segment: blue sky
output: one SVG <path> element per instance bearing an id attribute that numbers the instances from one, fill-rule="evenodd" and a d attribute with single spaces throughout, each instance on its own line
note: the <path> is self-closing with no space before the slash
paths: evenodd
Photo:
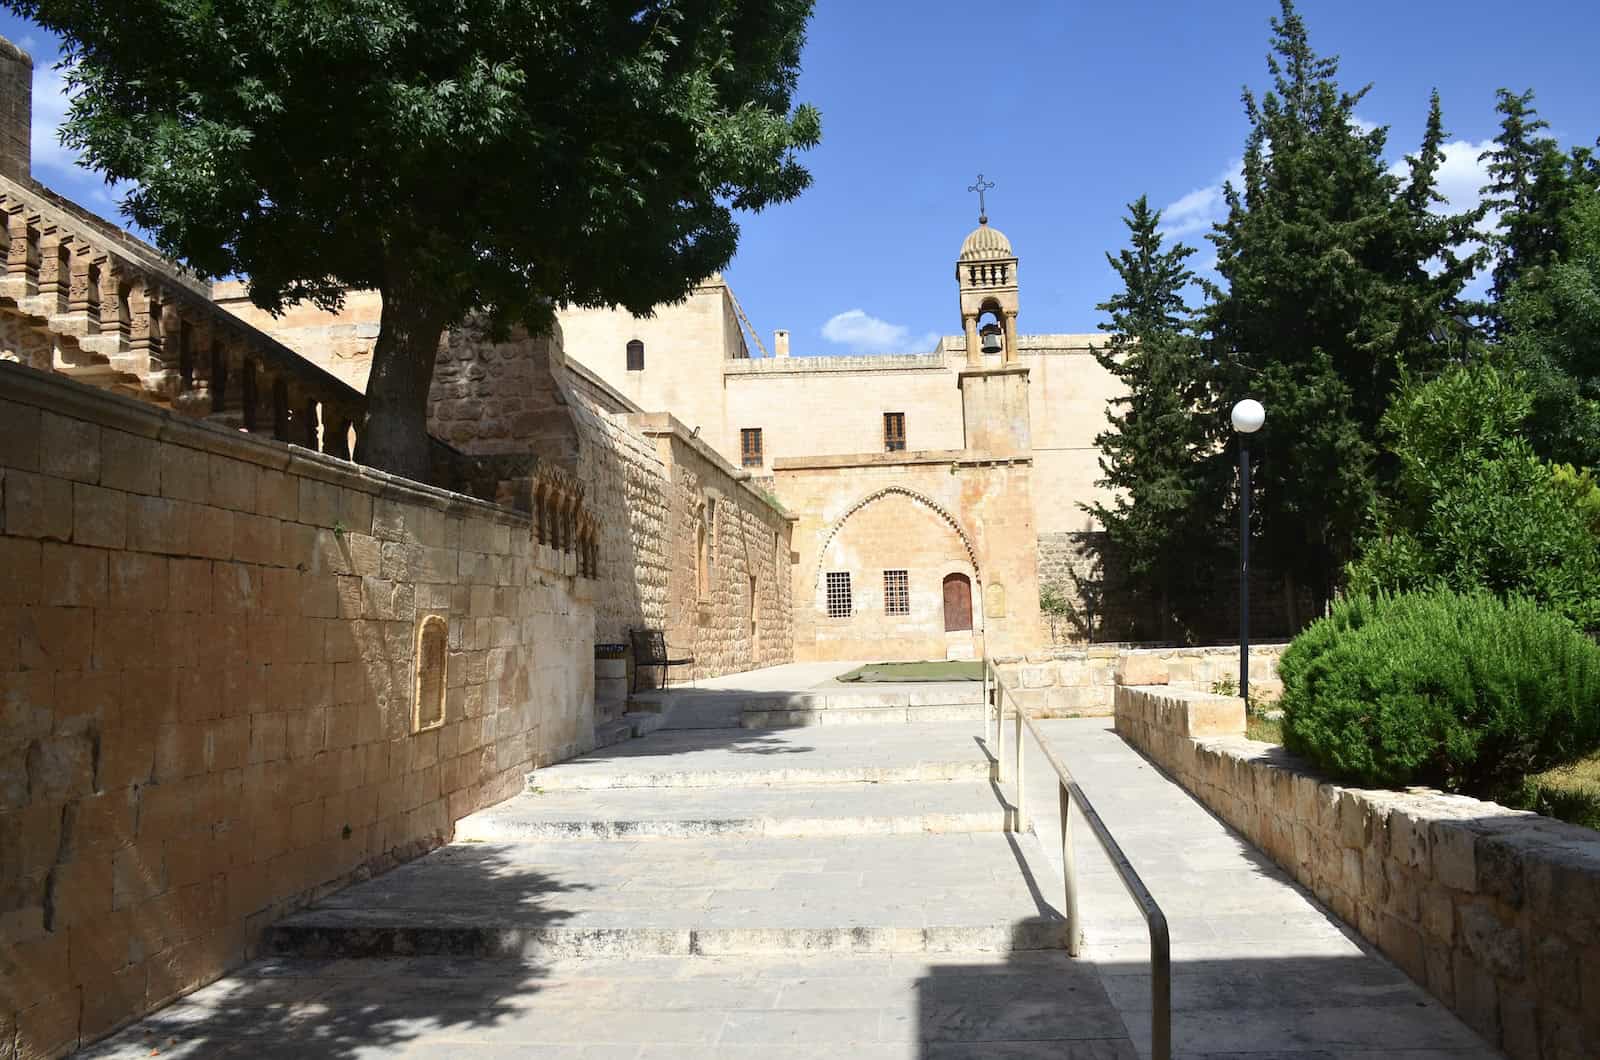
<path id="1" fill-rule="evenodd" d="M 1120 2 L 991 0 L 985 6 L 941 0 L 819 0 L 804 58 L 800 97 L 823 110 L 824 143 L 806 157 L 816 183 L 799 201 L 744 219 L 741 249 L 726 275 L 766 342 L 773 328 L 789 328 L 797 354 L 925 351 L 935 334 L 959 332 L 953 262 L 961 240 L 976 221 L 976 198 L 965 191 L 980 170 L 998 186 L 989 194 L 990 221 L 1009 235 L 1021 259 L 1021 331 L 1092 332 L 1100 319 L 1094 308 L 1115 286 L 1102 252 L 1122 246 L 1124 205 L 1142 192 L 1168 211 L 1169 229 L 1203 248 L 1196 261 L 1212 257 L 1201 237 L 1220 207 L 1219 182 L 1237 165 L 1246 129 L 1239 97 L 1244 84 L 1263 90 L 1269 25 L 1277 0 L 1126 0 Z M 1445 191 L 1470 206 L 1482 181 L 1475 156 L 1495 130 L 1494 89 L 1536 89 L 1539 109 L 1563 143 L 1591 143 L 1600 132 L 1600 82 L 1592 72 L 1600 33 L 1600 5 L 1584 0 L 1500 0 L 1303 0 L 1300 6 L 1318 52 L 1341 55 L 1344 86 L 1374 85 L 1358 114 L 1391 130 L 1389 155 L 1397 161 L 1419 141 L 1431 88 L 1439 88 L 1452 143 L 1444 177 Z M 35 176 L 98 211 L 113 213 L 112 199 L 94 175 L 75 169 L 50 132 L 64 109 L 49 64 L 55 42 L 35 27 L 0 13 L 0 32 L 35 55 Z"/>

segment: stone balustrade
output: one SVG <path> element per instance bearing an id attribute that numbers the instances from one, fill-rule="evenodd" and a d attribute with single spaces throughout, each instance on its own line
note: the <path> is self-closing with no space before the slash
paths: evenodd
<path id="1" fill-rule="evenodd" d="M 191 416 L 272 437 L 347 460 L 365 417 L 365 395 L 210 302 L 209 288 L 163 260 L 153 249 L 41 188 L 0 176 L 0 359 L 18 361 Z"/>
<path id="2" fill-rule="evenodd" d="M 1479 1033 L 1513 1058 L 1571 1058 L 1595 1056 L 1600 1045 L 1600 832 L 1494 804 L 1426 789 L 1364 790 L 1329 782 L 1280 747 L 1243 738 L 1244 714 L 1240 700 L 1173 688 L 1118 686 L 1115 695 L 1116 731 L 1268 856 Z"/>

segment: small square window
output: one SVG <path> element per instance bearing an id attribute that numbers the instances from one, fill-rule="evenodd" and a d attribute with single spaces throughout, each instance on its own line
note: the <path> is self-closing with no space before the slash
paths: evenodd
<path id="1" fill-rule="evenodd" d="M 743 468 L 761 468 L 764 464 L 764 458 L 762 432 L 761 428 L 746 428 L 741 430 L 741 460 Z"/>
<path id="2" fill-rule="evenodd" d="M 852 616 L 851 578 L 849 572 L 826 572 L 826 604 L 828 618 L 846 618 Z"/>
<path id="3" fill-rule="evenodd" d="M 904 451 L 906 447 L 905 418 L 903 413 L 884 413 L 884 438 L 885 450 L 891 452 Z"/>
<path id="4" fill-rule="evenodd" d="M 908 570 L 885 570 L 884 575 L 884 587 L 885 613 L 889 615 L 910 615 Z"/>

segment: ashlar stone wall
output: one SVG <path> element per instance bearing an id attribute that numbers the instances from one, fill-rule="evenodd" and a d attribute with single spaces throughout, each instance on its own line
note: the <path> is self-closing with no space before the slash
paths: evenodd
<path id="1" fill-rule="evenodd" d="M 527 517 L 279 443 L 174 416 L 58 377 L 0 363 L 0 1056 L 55 1056 L 206 982 L 251 955 L 264 926 L 313 899 L 447 840 L 458 818 L 516 792 L 529 769 L 586 750 L 593 743 L 592 581 L 572 576 L 571 557 L 534 544 Z M 419 731 L 414 699 L 419 624 L 435 615 L 448 629 L 442 718 Z"/>
<path id="2" fill-rule="evenodd" d="M 667 533 L 669 572 L 665 629 L 669 645 L 693 653 L 695 665 L 676 669 L 671 679 L 709 677 L 794 661 L 792 586 L 790 573 L 792 521 L 782 507 L 750 483 L 748 473 L 734 471 L 707 445 L 669 414 L 644 414 L 630 417 L 630 425 L 652 440 L 668 476 Z"/>
<path id="3" fill-rule="evenodd" d="M 1321 901 L 1493 1044 L 1515 1058 L 1575 1060 L 1600 1054 L 1600 832 L 1478 800 L 1421 789 L 1398 791 L 1356 789 L 1327 781 L 1281 748 L 1245 739 L 1239 702 L 1194 692 L 1123 686 L 1116 689 L 1116 730 L 1316 895 Z"/>
<path id="4" fill-rule="evenodd" d="M 1236 646 L 1173 648 L 1125 648 L 1117 645 L 1082 648 L 1059 648 L 1032 654 L 1024 662 L 1005 662 L 1000 667 L 1015 695 L 1032 716 L 1050 718 L 1112 715 L 1116 686 L 1123 684 L 1152 685 L 1209 693 L 1220 679 L 1237 683 L 1240 656 Z M 1272 700 L 1282 694 L 1277 663 L 1287 644 L 1271 643 L 1250 646 L 1251 697 Z"/>

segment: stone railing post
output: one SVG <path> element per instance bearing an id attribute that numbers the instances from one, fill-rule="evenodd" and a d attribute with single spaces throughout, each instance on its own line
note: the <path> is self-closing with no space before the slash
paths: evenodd
<path id="1" fill-rule="evenodd" d="M 71 237 L 62 232 L 57 225 L 51 224 L 45 228 L 40 241 L 40 259 L 38 279 L 38 293 L 45 315 L 52 318 L 66 311 L 71 257 Z"/>
<path id="2" fill-rule="evenodd" d="M 37 292 L 40 247 L 39 216 L 30 213 L 19 203 L 7 209 L 6 228 L 9 237 L 6 258 L 4 285 L 0 292 L 18 300 L 34 296 Z"/>
<path id="3" fill-rule="evenodd" d="M 130 334 L 130 322 L 129 291 L 123 268 L 113 259 L 108 256 L 100 264 L 99 305 L 99 333 L 114 340 L 115 350 L 120 351 Z M 102 349 L 102 353 L 109 355 L 113 350 Z"/>

